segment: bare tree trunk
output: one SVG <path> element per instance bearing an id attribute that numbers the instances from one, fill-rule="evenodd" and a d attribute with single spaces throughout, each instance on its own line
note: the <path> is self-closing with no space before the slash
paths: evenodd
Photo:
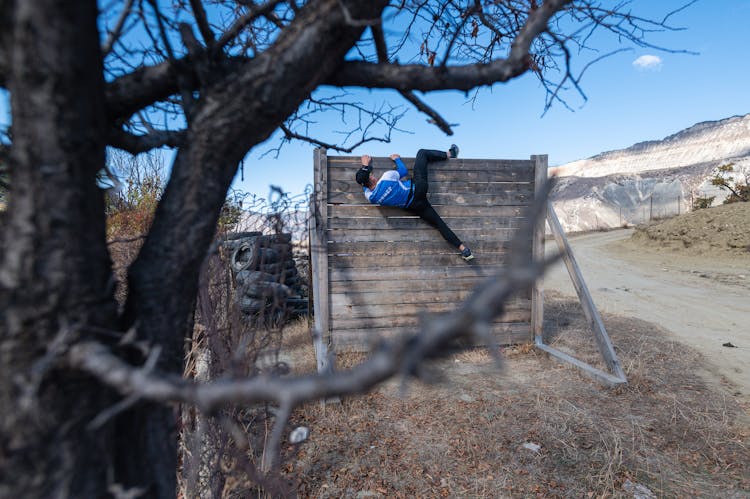
<path id="1" fill-rule="evenodd" d="M 114 395 L 88 377 L 55 367 L 55 352 L 67 341 L 112 327 L 115 317 L 110 261 L 105 242 L 103 195 L 94 178 L 104 162 L 104 85 L 96 24 L 97 8 L 95 1 L 60 2 L 56 0 L 3 2 L 4 27 L 3 50 L 10 61 L 8 79 L 13 111 L 13 141 L 10 171 L 12 184 L 0 268 L 0 459 L 4 464 L 0 484 L 0 497 L 91 497 L 105 494 L 109 431 L 90 431 L 85 427 L 103 409 L 115 401 Z"/>

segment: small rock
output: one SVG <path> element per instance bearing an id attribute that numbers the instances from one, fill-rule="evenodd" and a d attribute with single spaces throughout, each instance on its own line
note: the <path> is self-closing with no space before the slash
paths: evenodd
<path id="1" fill-rule="evenodd" d="M 359 491 L 356 496 L 358 498 L 381 497 L 381 494 L 375 491 L 365 490 L 363 491 Z"/>
<path id="2" fill-rule="evenodd" d="M 530 442 L 525 442 L 522 447 L 533 452 L 538 453 L 540 452 L 541 446 L 538 444 Z"/>
<path id="3" fill-rule="evenodd" d="M 725 342 L 727 343 L 722 344 L 722 346 L 730 348 L 738 348 L 738 347 L 734 345 L 730 342 Z"/>
<path id="4" fill-rule="evenodd" d="M 289 440 L 290 443 L 295 444 L 301 443 L 305 441 L 309 436 L 310 432 L 309 428 L 302 426 L 296 428 L 290 433 Z"/>
<path id="5" fill-rule="evenodd" d="M 633 482 L 628 479 L 623 483 L 622 487 L 626 492 L 631 493 L 634 499 L 656 499 L 657 496 L 648 488 L 640 484 Z"/>

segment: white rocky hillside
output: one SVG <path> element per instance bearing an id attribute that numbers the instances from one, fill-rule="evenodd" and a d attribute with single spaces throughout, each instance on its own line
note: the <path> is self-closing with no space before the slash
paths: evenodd
<path id="1" fill-rule="evenodd" d="M 550 168 L 550 172 L 559 176 L 558 183 L 552 195 L 553 203 L 564 228 L 568 232 L 635 224 L 654 218 L 674 215 L 689 210 L 695 197 L 716 196 L 714 205 L 720 204 L 726 193 L 711 185 L 710 179 L 718 166 L 734 162 L 736 176 L 750 172 L 750 114 L 716 121 L 703 122 L 660 140 L 639 143 L 625 149 L 605 152 L 593 157 Z"/>

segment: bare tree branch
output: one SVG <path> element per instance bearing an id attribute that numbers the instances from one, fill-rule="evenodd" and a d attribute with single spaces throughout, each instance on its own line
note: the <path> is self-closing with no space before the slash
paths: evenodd
<path id="1" fill-rule="evenodd" d="M 284 134 L 285 137 L 288 141 L 293 139 L 298 140 L 319 146 L 324 148 L 341 152 L 349 153 L 364 143 L 373 142 L 387 142 L 387 140 L 379 137 L 369 137 L 363 138 L 347 148 L 333 143 L 328 143 L 310 136 L 303 135 L 293 132 L 285 125 L 281 125 L 280 128 Z"/>
<path id="2" fill-rule="evenodd" d="M 449 124 L 432 108 L 418 98 L 413 92 L 403 90 L 399 92 L 405 99 L 411 103 L 420 111 L 431 117 L 430 121 L 445 133 L 450 136 L 453 132 Z M 375 45 L 377 57 L 379 63 L 388 63 L 388 53 L 387 46 L 383 30 L 382 25 L 378 24 L 370 27 Z"/>
<path id="3" fill-rule="evenodd" d="M 402 91 L 399 92 L 404 98 L 410 102 L 420 111 L 428 115 L 430 118 L 429 122 L 435 124 L 438 128 L 449 136 L 453 134 L 450 124 L 435 110 L 422 101 L 411 91 Z"/>
<path id="4" fill-rule="evenodd" d="M 453 340 L 464 337 L 470 338 L 483 329 L 483 324 L 503 311 L 503 302 L 516 291 L 530 285 L 542 272 L 546 263 L 527 264 L 493 277 L 461 307 L 454 313 L 427 320 L 418 334 L 379 344 L 367 361 L 349 371 L 338 372 L 327 376 L 306 376 L 283 378 L 264 376 L 242 380 L 220 380 L 210 383 L 198 383 L 134 367 L 123 361 L 102 344 L 91 342 L 78 343 L 71 348 L 68 355 L 69 366 L 88 372 L 126 395 L 137 394 L 143 398 L 155 401 L 191 403 L 208 413 L 228 403 L 244 403 L 273 402 L 280 405 L 295 404 L 328 397 L 358 394 L 368 390 L 397 373 L 413 373 L 421 362 L 442 355 L 441 351 Z"/>
<path id="5" fill-rule="evenodd" d="M 106 84 L 106 92 L 109 118 L 113 121 L 120 119 L 126 119 L 139 110 L 160 100 L 165 99 L 177 91 L 177 72 L 179 63 L 166 61 L 150 66 L 143 66 Z M 182 62 L 187 65 L 188 61 L 184 59 Z"/>
<path id="6" fill-rule="evenodd" d="M 294 408 L 295 404 L 291 401 L 280 406 L 275 415 L 276 416 L 271 436 L 264 450 L 264 456 L 262 469 L 265 473 L 276 472 L 278 469 L 280 458 L 281 443 L 286 426 Z"/>
<path id="7" fill-rule="evenodd" d="M 531 206 L 531 213 L 512 241 L 511 263 L 505 271 L 488 278 L 455 312 L 426 317 L 417 333 L 383 341 L 374 346 L 371 354 L 365 362 L 349 370 L 322 375 L 308 375 L 283 378 L 265 375 L 247 379 L 223 379 L 204 383 L 187 380 L 178 376 L 155 372 L 153 359 L 142 367 L 135 367 L 122 360 L 103 344 L 87 341 L 72 346 L 66 355 L 69 366 L 88 372 L 125 395 L 137 395 L 145 399 L 164 403 L 179 402 L 194 404 L 208 414 L 229 403 L 249 404 L 263 402 L 272 402 L 283 408 L 296 406 L 304 402 L 335 396 L 352 395 L 368 391 L 381 382 L 397 374 L 415 375 L 423 362 L 448 355 L 450 345 L 459 338 L 484 338 L 487 326 L 493 319 L 503 313 L 505 302 L 515 293 L 530 286 L 557 257 L 541 262 L 533 262 L 526 253 L 518 250 L 531 236 L 535 224 L 543 212 L 549 190 L 549 183 Z"/>
<path id="8" fill-rule="evenodd" d="M 186 137 L 186 131 L 154 131 L 144 135 L 137 135 L 121 130 L 110 131 L 108 142 L 112 146 L 134 154 L 145 152 L 159 147 L 166 146 L 173 148 L 179 147 L 184 144 Z"/>
<path id="9" fill-rule="evenodd" d="M 375 44 L 376 49 L 376 53 L 378 62 L 388 62 L 389 59 L 387 46 L 382 26 L 381 24 L 377 24 L 369 27 L 373 36 L 373 40 Z"/>
<path id="10" fill-rule="evenodd" d="M 402 90 L 411 89 L 425 91 L 446 89 L 469 90 L 478 86 L 507 81 L 527 71 L 530 67 L 529 56 L 531 44 L 536 37 L 547 30 L 547 22 L 573 0 L 550 0 L 529 14 L 527 21 L 515 39 L 508 57 L 504 59 L 499 59 L 486 64 L 475 64 L 446 67 L 428 67 L 421 65 L 376 64 L 364 62 L 348 62 L 343 64 L 340 70 L 329 83 L 339 86 L 361 86 L 373 88 L 394 88 Z"/>
<path id="11" fill-rule="evenodd" d="M 216 48 L 220 49 L 225 47 L 230 41 L 234 40 L 243 29 L 259 17 L 267 15 L 273 11 L 273 9 L 283 0 L 270 0 L 263 4 L 255 6 L 249 9 L 247 13 L 237 19 L 221 36 L 216 44 Z"/>
<path id="12" fill-rule="evenodd" d="M 109 54 L 120 36 L 124 25 L 131 11 L 134 0 L 127 0 L 126 4 L 124 5 L 120 15 L 114 27 L 110 33 L 106 41 L 102 46 L 101 50 L 104 57 Z"/>
<path id="13" fill-rule="evenodd" d="M 210 48 L 215 41 L 214 34 L 208 22 L 207 16 L 201 0 L 190 0 L 190 4 L 200 32 L 206 45 Z"/>

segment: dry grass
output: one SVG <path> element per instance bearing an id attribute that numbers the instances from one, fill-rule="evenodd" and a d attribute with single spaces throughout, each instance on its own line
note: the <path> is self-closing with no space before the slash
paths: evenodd
<path id="1" fill-rule="evenodd" d="M 401 382 L 390 382 L 376 392 L 323 407 L 317 402 L 297 411 L 293 423 L 310 426 L 313 436 L 285 465 L 286 476 L 294 481 L 301 497 L 529 497 L 633 497 L 623 487 L 633 482 L 646 486 L 658 497 L 750 497 L 750 437 L 748 417 L 726 391 L 698 376 L 702 356 L 665 336 L 656 326 L 635 319 L 607 316 L 603 317 L 631 383 L 615 390 L 604 389 L 572 368 L 565 367 L 525 346 L 504 349 L 504 369 L 500 372 L 485 350 L 469 350 L 436 365 L 448 381 L 437 385 L 410 384 L 403 395 Z M 597 356 L 578 305 L 559 297 L 547 296 L 546 328 L 555 347 L 578 352 L 589 361 Z M 315 369 L 306 325 L 287 329 L 285 344 L 298 372 Z M 364 357 L 349 355 L 339 359 L 339 365 L 354 365 Z M 538 452 L 523 447 L 527 442 L 539 445 Z"/>

